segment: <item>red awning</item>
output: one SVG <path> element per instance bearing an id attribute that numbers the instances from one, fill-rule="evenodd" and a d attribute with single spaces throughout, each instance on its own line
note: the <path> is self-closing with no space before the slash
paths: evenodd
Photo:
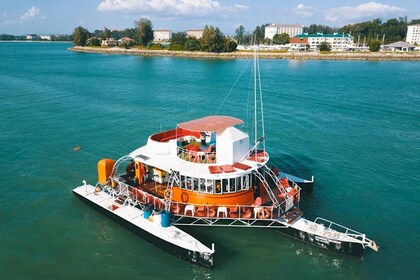
<path id="1" fill-rule="evenodd" d="M 240 124 L 243 124 L 243 121 L 237 118 L 226 116 L 208 116 L 202 118 L 182 123 L 178 124 L 180 128 L 191 131 L 204 132 L 214 132 L 223 131 L 227 128 Z"/>

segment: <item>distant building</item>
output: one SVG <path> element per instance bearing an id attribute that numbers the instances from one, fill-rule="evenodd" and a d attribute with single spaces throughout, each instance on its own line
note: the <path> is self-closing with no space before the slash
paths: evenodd
<path id="1" fill-rule="evenodd" d="M 172 34 L 171 30 L 154 30 L 153 33 L 153 37 L 154 37 L 153 41 L 158 42 L 166 42 L 171 40 Z"/>
<path id="2" fill-rule="evenodd" d="M 134 40 L 128 37 L 122 37 L 124 38 L 120 38 L 118 41 L 118 44 L 126 43 L 128 44 L 132 44 L 130 43 L 134 42 Z"/>
<path id="3" fill-rule="evenodd" d="M 382 50 L 387 51 L 391 51 L 396 52 L 401 51 L 406 52 L 413 51 L 415 50 L 415 46 L 410 44 L 411 43 L 400 41 L 386 45 L 382 46 Z"/>
<path id="4" fill-rule="evenodd" d="M 416 25 L 411 25 L 407 26 L 407 35 L 406 42 L 410 43 L 411 44 L 420 44 L 420 24 L 414 24 Z"/>
<path id="5" fill-rule="evenodd" d="M 27 34 L 26 36 L 26 40 L 32 40 L 36 38 L 38 36 L 35 34 Z"/>
<path id="6" fill-rule="evenodd" d="M 199 39 L 203 37 L 203 34 L 204 30 L 187 30 L 186 33 L 187 37 Z"/>
<path id="7" fill-rule="evenodd" d="M 308 37 L 292 37 L 290 38 L 289 49 L 291 51 L 304 51 L 307 49 L 308 41 Z"/>
<path id="8" fill-rule="evenodd" d="M 51 36 L 49 35 L 42 35 L 40 36 L 41 40 L 46 40 L 51 41 Z"/>
<path id="9" fill-rule="evenodd" d="M 348 49 L 353 46 L 353 38 L 351 35 L 343 33 L 325 34 L 321 33 L 313 34 L 304 33 L 294 36 L 296 38 L 300 38 L 302 39 L 307 38 L 308 42 L 307 42 L 310 46 L 310 51 L 316 51 L 321 43 L 322 42 L 326 42 L 330 44 L 332 51 L 343 51 Z"/>
<path id="10" fill-rule="evenodd" d="M 113 38 L 106 38 L 106 40 L 102 40 L 101 46 L 104 47 L 113 47 L 117 46 L 117 41 Z"/>
<path id="11" fill-rule="evenodd" d="M 274 35 L 278 34 L 282 34 L 285 33 L 289 35 L 289 37 L 293 37 L 299 34 L 302 34 L 304 25 L 290 24 L 272 24 L 265 27 L 265 38 L 272 39 L 273 39 Z"/>

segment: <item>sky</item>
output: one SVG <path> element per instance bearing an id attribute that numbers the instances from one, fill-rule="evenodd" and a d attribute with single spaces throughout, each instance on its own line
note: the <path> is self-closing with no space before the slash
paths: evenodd
<path id="1" fill-rule="evenodd" d="M 175 32 L 190 29 L 202 29 L 206 24 L 218 27 L 225 34 L 233 35 L 238 26 L 243 25 L 246 31 L 252 32 L 256 26 L 268 23 L 299 24 L 307 26 L 314 23 L 335 27 L 380 18 L 384 22 L 389 19 L 407 16 L 409 21 L 413 19 L 420 19 L 420 0 L 378 0 L 374 1 L 364 0 L 314 0 L 310 1 L 278 0 L 174 0 L 0 0 L 0 34 L 24 35 L 29 33 L 42 35 L 57 34 L 71 34 L 76 26 L 82 26 L 92 31 L 106 27 L 112 30 L 130 28 L 134 27 L 134 21 L 144 18 L 151 20 L 154 29 L 169 29 Z"/>

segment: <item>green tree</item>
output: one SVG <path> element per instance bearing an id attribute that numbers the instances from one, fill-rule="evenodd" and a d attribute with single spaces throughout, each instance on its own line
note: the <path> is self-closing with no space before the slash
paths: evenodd
<path id="1" fill-rule="evenodd" d="M 264 24 L 260 26 L 258 26 L 256 27 L 252 35 L 253 37 L 253 43 L 255 44 L 259 44 L 263 42 L 264 42 L 265 36 L 265 27 L 269 25 L 270 24 Z"/>
<path id="2" fill-rule="evenodd" d="M 145 18 L 143 18 L 139 20 L 141 21 L 136 21 L 135 24 L 136 28 L 135 29 L 135 39 L 139 45 L 143 46 L 147 46 L 153 39 L 153 27 L 151 21 Z"/>
<path id="3" fill-rule="evenodd" d="M 223 51 L 225 46 L 224 43 L 224 37 L 221 31 L 217 27 L 215 28 L 212 26 L 208 26 L 206 25 L 203 31 L 203 35 L 201 39 L 200 40 L 200 48 L 202 51 L 213 52 L 221 52 Z"/>
<path id="4" fill-rule="evenodd" d="M 185 50 L 190 51 L 196 51 L 200 49 L 200 43 L 198 39 L 194 38 L 188 38 L 184 46 Z"/>
<path id="5" fill-rule="evenodd" d="M 110 30 L 106 27 L 104 27 L 104 30 L 101 37 L 103 39 L 101 40 L 106 40 L 106 39 L 111 37 L 110 34 Z"/>
<path id="6" fill-rule="evenodd" d="M 89 45 L 92 46 L 99 46 L 101 45 L 101 41 L 97 38 L 96 37 L 92 37 L 90 40 Z"/>
<path id="7" fill-rule="evenodd" d="M 331 45 L 327 42 L 324 41 L 320 43 L 319 46 L 319 51 L 331 51 Z"/>
<path id="8" fill-rule="evenodd" d="M 369 50 L 372 52 L 377 52 L 381 49 L 380 48 L 381 43 L 379 41 L 375 40 L 374 40 L 370 42 L 369 46 Z"/>
<path id="9" fill-rule="evenodd" d="M 273 43 L 276 44 L 281 45 L 285 45 L 289 43 L 290 43 L 290 37 L 287 33 L 283 33 L 281 34 L 275 34 L 273 37 Z"/>
<path id="10" fill-rule="evenodd" d="M 225 44 L 224 51 L 227 52 L 231 52 L 235 51 L 237 47 L 237 43 L 233 40 L 227 37 L 225 39 L 224 46 Z"/>
<path id="11" fill-rule="evenodd" d="M 183 46 L 185 45 L 187 41 L 187 37 L 186 32 L 175 32 L 177 33 L 173 33 L 171 38 L 170 43 L 172 45 L 178 45 Z"/>
<path id="12" fill-rule="evenodd" d="M 241 24 L 235 31 L 235 38 L 238 43 L 239 44 L 243 43 L 243 38 L 245 33 L 245 29 Z"/>
<path id="13" fill-rule="evenodd" d="M 74 45 L 79 46 L 84 46 L 86 45 L 89 33 L 88 30 L 80 26 L 76 28 L 75 27 L 73 34 L 73 41 Z"/>

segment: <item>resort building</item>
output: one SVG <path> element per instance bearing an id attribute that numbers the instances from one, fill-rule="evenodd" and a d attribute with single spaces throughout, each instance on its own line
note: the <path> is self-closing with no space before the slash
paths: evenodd
<path id="1" fill-rule="evenodd" d="M 134 43 L 134 40 L 128 37 L 122 37 L 124 38 L 120 38 L 118 41 L 118 43 L 119 45 L 124 43 L 131 44 L 133 41 Z"/>
<path id="2" fill-rule="evenodd" d="M 153 41 L 156 42 L 165 42 L 170 41 L 172 37 L 172 33 L 171 30 L 154 30 L 153 33 Z"/>
<path id="3" fill-rule="evenodd" d="M 407 33 L 406 42 L 412 44 L 420 44 L 420 24 L 414 24 L 416 25 L 411 25 L 407 26 Z"/>
<path id="4" fill-rule="evenodd" d="M 273 39 L 274 35 L 278 34 L 282 34 L 285 33 L 289 35 L 289 37 L 293 37 L 299 34 L 302 34 L 303 32 L 304 25 L 290 24 L 272 24 L 265 27 L 265 38 L 272 39 Z"/>
<path id="5" fill-rule="evenodd" d="M 32 40 L 36 38 L 38 36 L 35 34 L 27 34 L 26 36 L 26 40 Z"/>
<path id="6" fill-rule="evenodd" d="M 103 47 L 113 47 L 117 46 L 118 41 L 113 38 L 107 38 L 106 40 L 102 40 L 101 45 Z"/>
<path id="7" fill-rule="evenodd" d="M 41 40 L 44 40 L 51 41 L 51 35 L 40 35 Z"/>
<path id="8" fill-rule="evenodd" d="M 307 38 L 307 44 L 309 44 L 310 48 L 309 50 L 313 51 L 317 51 L 321 42 L 326 42 L 330 44 L 332 51 L 343 51 L 348 49 L 353 46 L 353 38 L 351 35 L 343 33 L 325 34 L 321 33 L 313 34 L 304 33 L 294 36 L 294 37 L 302 40 Z"/>
<path id="9" fill-rule="evenodd" d="M 299 37 L 292 37 L 291 39 L 290 37 L 289 50 L 290 51 L 303 51 L 307 50 L 308 40 L 308 39 L 306 36 L 305 38 Z"/>
<path id="10" fill-rule="evenodd" d="M 407 42 L 399 41 L 387 45 L 383 45 L 382 48 L 383 51 L 402 52 L 406 52 L 413 51 L 415 50 L 415 46 Z"/>
<path id="11" fill-rule="evenodd" d="M 203 37 L 203 31 L 205 30 L 187 30 L 186 33 L 187 37 L 199 39 Z"/>

